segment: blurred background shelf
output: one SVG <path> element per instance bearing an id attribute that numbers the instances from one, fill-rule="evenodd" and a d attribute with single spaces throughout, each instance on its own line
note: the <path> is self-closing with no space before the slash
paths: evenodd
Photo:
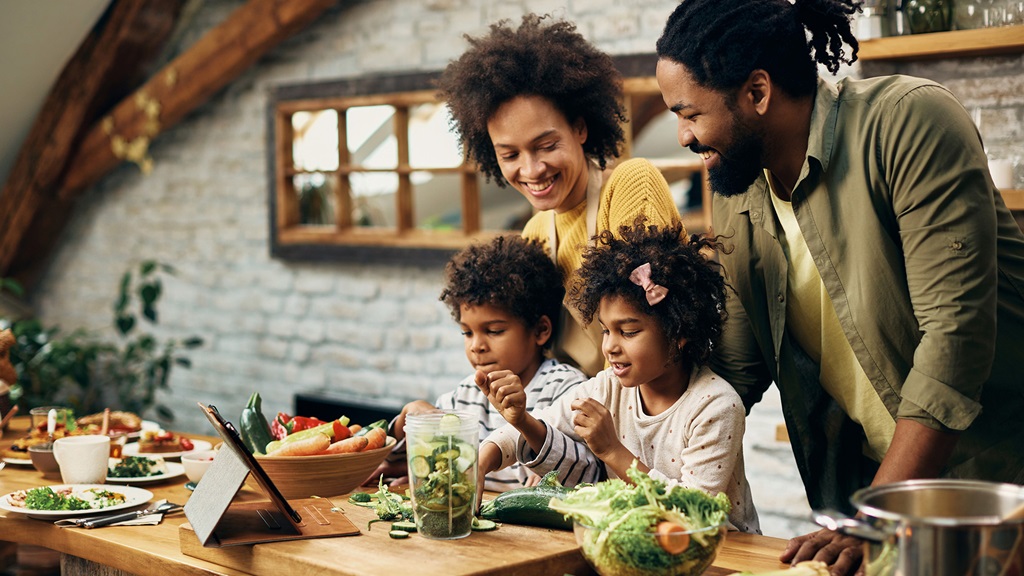
<path id="1" fill-rule="evenodd" d="M 858 56 L 859 61 L 890 60 L 919 60 L 1012 54 L 1024 51 L 1024 25 L 1010 26 L 888 37 L 861 41 Z"/>
<path id="2" fill-rule="evenodd" d="M 1005 203 L 1010 210 L 1016 211 L 1020 211 L 1024 210 L 1024 190 L 1006 189 L 1008 190 L 1000 190 Z"/>

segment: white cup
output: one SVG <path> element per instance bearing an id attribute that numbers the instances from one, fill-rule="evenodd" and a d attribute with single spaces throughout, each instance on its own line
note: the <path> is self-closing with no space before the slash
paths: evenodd
<path id="1" fill-rule="evenodd" d="M 108 470 L 108 466 L 110 438 L 105 435 L 81 435 L 61 438 L 56 440 L 53 447 L 54 456 L 58 463 L 64 484 L 104 484 Z"/>

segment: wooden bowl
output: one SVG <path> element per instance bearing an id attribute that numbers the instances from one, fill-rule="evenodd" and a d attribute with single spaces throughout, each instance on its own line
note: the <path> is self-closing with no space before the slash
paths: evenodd
<path id="1" fill-rule="evenodd" d="M 257 456 L 257 460 L 286 499 L 292 499 L 316 496 L 328 497 L 348 494 L 361 485 L 389 454 L 396 442 L 395 438 L 389 436 L 384 447 L 364 452 L 316 456 L 291 456 L 279 457 Z M 250 475 L 249 482 L 255 486 L 255 482 Z"/>

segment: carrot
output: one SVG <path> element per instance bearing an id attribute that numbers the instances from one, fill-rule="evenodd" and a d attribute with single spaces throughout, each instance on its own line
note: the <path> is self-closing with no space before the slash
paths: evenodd
<path id="1" fill-rule="evenodd" d="M 303 456 L 321 453 L 330 446 L 330 436 L 323 433 L 317 433 L 310 437 L 283 444 L 266 455 L 272 457 L 285 456 Z"/>
<path id="2" fill-rule="evenodd" d="M 387 437 L 386 429 L 382 428 L 374 428 L 365 434 L 364 437 L 368 439 L 368 445 L 362 450 L 372 450 L 381 448 L 385 445 Z"/>
<path id="3" fill-rule="evenodd" d="M 675 555 L 681 553 L 687 549 L 689 545 L 690 537 L 685 528 L 673 522 L 666 521 L 658 522 L 656 539 L 658 543 L 667 553 Z"/>
<path id="4" fill-rule="evenodd" d="M 360 424 L 353 424 L 348 427 L 350 432 L 353 436 L 357 433 L 363 428 Z"/>
<path id="5" fill-rule="evenodd" d="M 323 454 L 342 454 L 362 451 L 366 446 L 368 441 L 365 436 L 360 436 L 356 437 L 351 437 L 332 443 L 324 450 Z"/>

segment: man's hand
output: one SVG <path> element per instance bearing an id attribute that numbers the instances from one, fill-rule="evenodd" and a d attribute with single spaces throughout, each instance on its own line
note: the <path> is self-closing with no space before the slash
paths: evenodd
<path id="1" fill-rule="evenodd" d="M 526 405 L 526 396 L 525 389 L 518 375 L 508 370 L 497 371 L 486 374 L 478 370 L 475 375 L 475 381 L 478 387 L 486 396 L 491 404 L 501 415 L 506 421 L 514 426 L 520 425 L 527 412 Z"/>
<path id="2" fill-rule="evenodd" d="M 792 564 L 802 561 L 815 560 L 823 562 L 829 565 L 831 574 L 835 576 L 844 576 L 852 573 L 860 576 L 864 574 L 862 565 L 863 551 L 863 540 L 851 536 L 847 536 L 827 529 L 823 529 L 816 532 L 791 539 L 780 557 L 780 561 Z"/>

